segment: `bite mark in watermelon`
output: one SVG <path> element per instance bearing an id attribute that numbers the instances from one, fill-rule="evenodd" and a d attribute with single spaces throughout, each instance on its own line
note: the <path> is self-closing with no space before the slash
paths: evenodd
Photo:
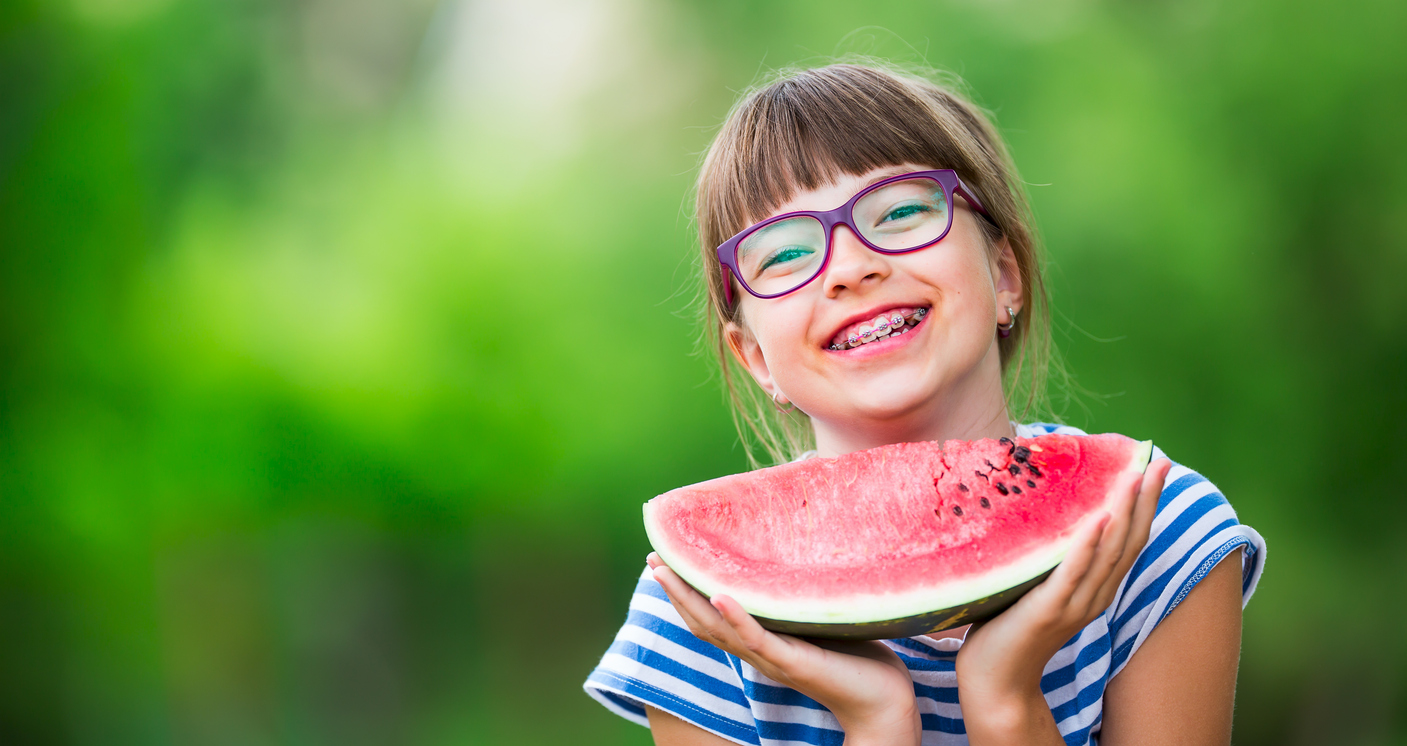
<path id="1" fill-rule="evenodd" d="M 871 639 L 905 637 L 951 628 L 994 616 L 1047 576 L 1069 550 L 1075 528 L 1086 515 L 1109 508 L 1117 496 L 1112 488 L 1122 473 L 1145 471 L 1152 445 L 1117 435 L 1045 435 L 1035 438 L 895 444 L 833 458 L 817 458 L 717 479 L 667 492 L 644 504 L 645 527 L 653 548 L 676 573 L 705 596 L 728 594 L 769 629 L 812 638 Z"/>

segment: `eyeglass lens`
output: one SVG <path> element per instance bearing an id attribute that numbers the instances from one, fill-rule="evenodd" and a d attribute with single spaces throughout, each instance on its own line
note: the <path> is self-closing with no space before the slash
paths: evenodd
<path id="1" fill-rule="evenodd" d="M 852 223 L 863 238 L 871 244 L 887 251 L 901 251 L 919 248 L 935 241 L 949 228 L 950 210 L 943 186 L 933 178 L 919 177 L 894 182 L 867 193 L 852 208 Z M 762 295 L 776 295 L 794 290 L 810 280 L 818 273 L 826 255 L 826 232 L 820 221 L 810 217 L 796 217 L 766 225 L 745 237 L 737 246 L 737 264 L 742 278 L 753 291 Z"/>

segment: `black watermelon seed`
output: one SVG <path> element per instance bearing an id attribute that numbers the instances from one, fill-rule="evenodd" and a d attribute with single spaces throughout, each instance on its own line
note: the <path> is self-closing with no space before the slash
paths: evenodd
<path id="1" fill-rule="evenodd" d="M 962 516 L 963 512 L 961 507 L 954 505 L 953 508 L 953 513 L 957 516 Z"/>
<path id="2" fill-rule="evenodd" d="M 969 492 L 969 488 L 963 483 L 959 483 L 958 487 L 961 492 L 965 493 Z"/>
<path id="3" fill-rule="evenodd" d="M 939 509 L 935 508 L 933 512 L 934 512 L 935 516 L 937 516 L 941 517 L 941 513 Z"/>
<path id="4" fill-rule="evenodd" d="M 1014 476 L 1021 474 L 1021 469 L 1017 464 L 1013 464 L 1008 467 L 1009 473 Z"/>
<path id="5" fill-rule="evenodd" d="M 1032 452 L 1027 447 L 1021 446 L 1017 446 L 1013 454 L 1013 458 L 1020 462 L 1026 462 Z"/>
<path id="6" fill-rule="evenodd" d="M 1014 486 L 1014 484 L 1011 488 L 1011 489 L 1014 493 L 1018 495 L 1022 494 L 1022 489 L 1018 486 Z"/>
<path id="7" fill-rule="evenodd" d="M 1042 476 L 1038 468 L 1033 464 L 1028 463 L 1027 467 L 1033 476 L 1038 477 Z"/>
<path id="8" fill-rule="evenodd" d="M 1008 495 L 1009 491 L 1003 483 L 999 482 L 994 485 L 1000 493 L 1004 495 Z"/>
<path id="9" fill-rule="evenodd" d="M 1028 487 L 1033 489 L 1037 486 L 1035 482 L 1032 480 L 1027 479 L 1026 483 Z"/>
<path id="10" fill-rule="evenodd" d="M 1009 446 L 1013 445 L 1013 441 L 1010 438 L 1004 437 L 999 438 L 999 443 L 1003 445 Z"/>
<path id="11" fill-rule="evenodd" d="M 982 508 L 990 508 L 990 501 L 984 497 L 980 499 L 980 504 Z"/>

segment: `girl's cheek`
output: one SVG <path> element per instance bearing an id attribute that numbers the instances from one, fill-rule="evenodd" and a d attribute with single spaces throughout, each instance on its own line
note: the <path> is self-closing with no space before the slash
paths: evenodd
<path id="1" fill-rule="evenodd" d="M 775 349 L 789 345 L 804 344 L 807 336 L 808 328 L 808 315 L 797 309 L 790 308 L 791 304 L 779 303 L 772 307 L 767 308 L 765 312 L 754 316 L 759 341 L 766 340 L 767 344 Z"/>

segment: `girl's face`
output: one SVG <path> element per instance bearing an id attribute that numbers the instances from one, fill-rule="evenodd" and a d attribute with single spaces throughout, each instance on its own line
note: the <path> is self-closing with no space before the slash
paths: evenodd
<path id="1" fill-rule="evenodd" d="M 821 274 L 804 287 L 779 298 L 761 300 L 734 285 L 740 305 L 739 323 L 727 325 L 729 346 L 768 394 L 792 402 L 813 419 L 820 455 L 834 455 L 893 442 L 1010 435 L 1002 389 L 996 325 L 1007 320 L 1007 307 L 1020 312 L 1023 296 L 1014 255 L 1003 240 L 994 253 L 987 248 L 975 213 L 957 196 L 953 224 L 947 236 L 937 244 L 908 254 L 886 255 L 869 250 L 848 228 L 838 225 L 833 236 L 829 263 Z M 862 176 L 841 175 L 833 185 L 799 193 L 771 214 L 835 208 L 872 182 L 924 168 L 906 165 L 875 170 Z M 921 309 L 922 321 L 904 331 L 851 349 L 831 349 L 862 329 L 876 327 L 876 319 L 912 318 Z"/>

